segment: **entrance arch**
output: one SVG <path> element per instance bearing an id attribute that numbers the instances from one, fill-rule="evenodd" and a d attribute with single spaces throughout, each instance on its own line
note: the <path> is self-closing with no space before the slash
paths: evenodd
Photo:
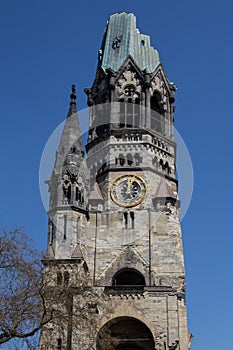
<path id="1" fill-rule="evenodd" d="M 100 330 L 97 336 L 97 350 L 154 350 L 155 346 L 153 336 L 149 328 L 142 322 L 135 318 L 129 317 L 118 317 L 112 320 L 111 320 L 104 325 Z"/>

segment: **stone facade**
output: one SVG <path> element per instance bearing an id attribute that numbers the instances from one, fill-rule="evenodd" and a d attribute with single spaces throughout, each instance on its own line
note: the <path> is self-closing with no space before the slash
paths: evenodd
<path id="1" fill-rule="evenodd" d="M 53 308 L 53 319 L 41 330 L 40 349 L 108 350 L 115 349 L 165 350 L 169 349 L 186 350 L 190 348 L 190 337 L 187 328 L 185 297 L 185 279 L 180 220 L 180 203 L 177 196 L 177 181 L 175 175 L 176 147 L 173 136 L 174 100 L 175 85 L 169 82 L 159 59 L 158 52 L 151 47 L 149 37 L 136 30 L 135 18 L 132 14 L 121 13 L 110 16 L 99 55 L 99 60 L 95 79 L 92 87 L 85 90 L 90 108 L 89 135 L 85 154 L 77 116 L 75 87 L 72 88 L 70 107 L 58 151 L 53 172 L 49 181 L 50 198 L 48 248 L 44 261 L 44 278 L 48 306 Z"/>

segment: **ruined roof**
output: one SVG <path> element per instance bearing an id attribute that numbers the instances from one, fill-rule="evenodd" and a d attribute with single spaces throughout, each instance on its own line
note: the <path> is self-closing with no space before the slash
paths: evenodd
<path id="1" fill-rule="evenodd" d="M 128 56 L 131 56 L 141 70 L 145 69 L 150 73 L 154 71 L 160 63 L 158 51 L 150 45 L 150 37 L 141 33 L 136 27 L 136 17 L 131 13 L 122 12 L 124 13 L 116 13 L 111 15 L 106 27 L 101 49 L 101 58 L 99 64 L 105 70 L 109 68 L 117 72 Z"/>

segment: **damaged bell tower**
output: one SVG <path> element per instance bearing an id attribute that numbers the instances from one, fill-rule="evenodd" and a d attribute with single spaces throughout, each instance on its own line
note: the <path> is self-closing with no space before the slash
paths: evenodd
<path id="1" fill-rule="evenodd" d="M 157 51 L 151 45 L 149 36 L 141 34 L 136 27 L 136 17 L 130 13 L 116 13 L 111 16 L 107 24 L 99 54 L 96 74 L 92 87 L 85 90 L 90 111 L 88 137 L 85 150 L 77 114 L 75 86 L 72 86 L 70 105 L 51 177 L 48 182 L 50 194 L 48 249 L 44 261 L 44 279 L 47 292 L 52 291 L 54 318 L 41 330 L 40 349 L 152 350 L 190 350 L 191 336 L 188 332 L 185 299 L 185 277 L 180 220 L 180 202 L 177 194 L 178 182 L 175 175 L 176 163 L 176 146 L 173 133 L 175 85 L 168 80 Z"/>

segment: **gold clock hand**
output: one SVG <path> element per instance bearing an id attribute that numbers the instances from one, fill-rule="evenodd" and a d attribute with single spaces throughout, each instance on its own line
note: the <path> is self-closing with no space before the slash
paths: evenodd
<path id="1" fill-rule="evenodd" d="M 126 193 L 129 194 L 130 192 L 130 179 L 128 176 L 127 183 L 127 188 Z"/>

